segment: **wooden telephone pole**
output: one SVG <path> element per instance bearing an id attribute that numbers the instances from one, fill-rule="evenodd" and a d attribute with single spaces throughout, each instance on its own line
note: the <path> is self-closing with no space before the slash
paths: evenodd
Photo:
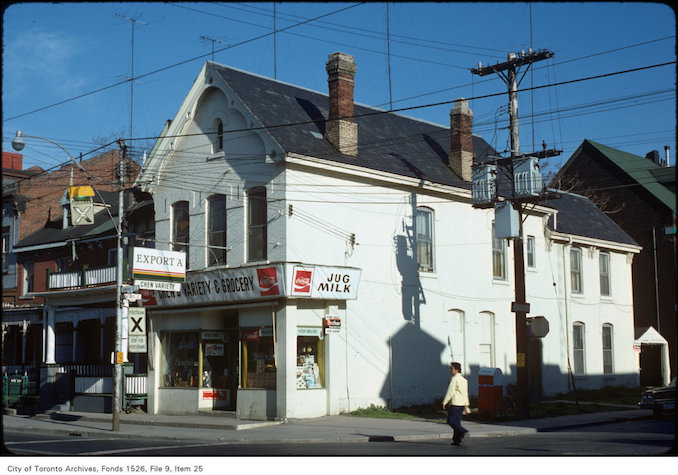
<path id="1" fill-rule="evenodd" d="M 498 164 L 507 167 L 510 173 L 512 186 L 512 196 L 506 198 L 518 213 L 518 236 L 514 238 L 515 301 L 512 305 L 511 311 L 516 314 L 516 366 L 517 406 L 518 414 L 524 418 L 529 417 L 529 379 L 527 359 L 528 347 L 528 340 L 527 313 L 529 313 L 529 305 L 526 301 L 525 273 L 523 239 L 523 204 L 527 199 L 516 197 L 516 181 L 514 177 L 514 163 L 519 159 L 525 157 L 520 151 L 519 137 L 517 92 L 518 86 L 532 63 L 553 57 L 553 53 L 546 50 L 534 51 L 530 48 L 526 54 L 523 50 L 520 54 L 509 53 L 507 61 L 499 64 L 484 66 L 480 63 L 470 71 L 480 76 L 496 73 L 501 77 L 508 86 L 510 126 L 510 159 L 498 160 Z M 527 155 L 541 158 L 558 155 L 561 151 L 551 150 L 543 150 L 537 153 Z M 522 66 L 527 66 L 519 80 L 518 74 Z M 529 201 L 536 201 L 533 196 Z"/>

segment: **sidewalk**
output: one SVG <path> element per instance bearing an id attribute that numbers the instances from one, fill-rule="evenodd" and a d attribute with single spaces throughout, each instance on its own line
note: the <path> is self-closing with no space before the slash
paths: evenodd
<path id="1" fill-rule="evenodd" d="M 3 430 L 81 437 L 113 438 L 144 438 L 158 440 L 185 440 L 201 442 L 245 443 L 340 442 L 397 441 L 423 439 L 451 439 L 452 431 L 445 423 L 414 420 L 365 418 L 346 415 L 328 416 L 311 419 L 296 419 L 285 421 L 251 421 L 239 420 L 227 414 L 167 415 L 151 415 L 143 413 L 120 414 L 120 431 L 112 432 L 112 416 L 108 414 L 73 412 L 54 412 L 32 416 L 2 415 Z M 636 408 L 624 410 L 496 423 L 482 423 L 465 421 L 464 425 L 470 432 L 470 437 L 497 437 L 525 434 L 650 417 L 653 412 Z"/>

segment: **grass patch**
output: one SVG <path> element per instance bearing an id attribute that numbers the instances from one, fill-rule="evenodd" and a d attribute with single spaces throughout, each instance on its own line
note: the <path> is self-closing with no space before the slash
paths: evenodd
<path id="1" fill-rule="evenodd" d="M 595 390 L 581 390 L 555 396 L 551 400 L 557 400 L 587 402 L 596 404 L 581 404 L 540 401 L 530 403 L 530 419 L 620 410 L 620 407 L 610 406 L 604 404 L 624 404 L 636 406 L 643 388 L 638 387 L 632 388 L 606 386 Z M 434 422 L 445 422 L 447 416 L 441 405 L 442 400 L 438 399 L 432 404 L 402 407 L 390 410 L 386 407 L 372 405 L 368 408 L 364 408 L 353 411 L 350 415 L 360 417 L 423 420 Z M 479 422 L 494 421 L 508 421 L 520 419 L 515 410 L 515 404 L 511 404 L 506 400 L 504 413 L 491 419 L 489 414 L 477 412 L 478 402 L 476 397 L 471 397 L 471 406 L 474 410 L 472 414 L 464 416 L 464 420 Z"/>

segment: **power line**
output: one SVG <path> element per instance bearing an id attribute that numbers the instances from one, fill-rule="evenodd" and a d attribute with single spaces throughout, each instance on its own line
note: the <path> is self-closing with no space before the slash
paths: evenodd
<path id="1" fill-rule="evenodd" d="M 94 94 L 125 84 L 130 81 L 142 78 L 168 70 L 208 56 L 209 53 L 184 60 L 174 64 L 146 73 L 140 75 L 135 78 L 130 78 L 123 81 L 100 88 L 50 105 L 41 107 L 3 120 L 5 122 L 41 111 Z M 280 32 L 300 26 L 307 23 L 351 9 L 364 4 L 366 2 L 362 2 L 329 13 L 318 16 L 278 30 Z M 273 34 L 275 32 L 270 32 L 225 47 L 215 51 L 217 53 L 264 38 Z M 179 6 L 174 4 L 169 4 L 173 6 Z M 180 6 L 183 8 L 189 7 Z"/>

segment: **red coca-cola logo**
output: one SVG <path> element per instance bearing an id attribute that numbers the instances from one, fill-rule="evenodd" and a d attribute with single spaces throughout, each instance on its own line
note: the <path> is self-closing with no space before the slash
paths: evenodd
<path id="1" fill-rule="evenodd" d="M 308 270 L 296 270 L 294 278 L 294 287 L 293 291 L 296 293 L 311 293 L 312 271 Z"/>
<path id="2" fill-rule="evenodd" d="M 141 301 L 141 305 L 145 307 L 146 306 L 156 306 L 157 302 L 154 290 L 144 289 L 140 289 L 139 292 L 142 296 Z"/>
<path id="3" fill-rule="evenodd" d="M 278 285 L 276 267 L 270 267 L 268 268 L 264 268 L 256 269 L 257 273 L 260 290 L 260 295 L 264 296 L 273 295 L 278 295 L 280 294 Z"/>

